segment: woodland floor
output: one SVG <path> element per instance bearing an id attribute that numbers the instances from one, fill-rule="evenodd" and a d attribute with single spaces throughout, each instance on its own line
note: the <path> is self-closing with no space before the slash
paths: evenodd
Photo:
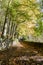
<path id="1" fill-rule="evenodd" d="M 36 44 L 38 43 L 34 44 L 25 42 L 20 42 L 24 47 L 25 48 L 19 47 L 11 47 L 8 49 L 4 51 L 0 51 L 0 65 L 43 65 L 43 44 Z"/>

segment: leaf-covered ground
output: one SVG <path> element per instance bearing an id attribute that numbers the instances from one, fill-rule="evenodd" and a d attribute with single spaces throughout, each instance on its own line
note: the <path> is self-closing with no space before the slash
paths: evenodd
<path id="1" fill-rule="evenodd" d="M 12 47 L 14 48 L 11 47 L 8 49 L 4 51 L 0 51 L 0 65 L 23 65 L 21 64 L 26 65 L 34 65 L 38 64 L 39 65 L 43 65 L 43 45 L 41 44 L 42 45 L 38 44 L 33 44 L 29 43 L 29 44 L 26 42 L 21 42 L 21 43 L 24 47 L 25 48 L 21 47 Z"/>

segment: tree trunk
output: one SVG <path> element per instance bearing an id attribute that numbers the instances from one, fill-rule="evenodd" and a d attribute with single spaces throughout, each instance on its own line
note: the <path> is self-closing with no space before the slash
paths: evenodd
<path id="1" fill-rule="evenodd" d="M 3 27 L 1 38 L 2 37 L 3 39 L 5 30 L 8 20 L 7 22 L 8 12 L 9 6 L 10 0 L 9 0 L 8 5 L 6 11 L 5 17 L 5 21 Z M 6 29 L 6 31 L 7 31 L 7 30 Z"/>

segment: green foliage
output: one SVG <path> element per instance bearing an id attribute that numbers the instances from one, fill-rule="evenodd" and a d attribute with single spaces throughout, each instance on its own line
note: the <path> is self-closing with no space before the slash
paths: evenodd
<path id="1" fill-rule="evenodd" d="M 12 0 L 9 2 L 9 0 L 2 0 L 2 2 L 1 2 L 1 7 L 3 10 L 2 13 L 4 14 L 1 16 L 0 17 L 4 16 L 4 21 L 1 20 L 1 18 L 0 18 L 0 24 L 2 22 L 3 25 L 2 25 L 2 28 L 4 26 L 4 21 L 5 21 L 5 14 L 6 14 L 6 11 L 8 9 L 8 11 L 7 11 L 7 25 L 8 25 L 8 28 L 7 29 L 8 29 L 8 33 L 13 36 L 12 37 L 15 37 L 15 34 L 16 36 L 23 36 L 26 37 L 27 36 L 28 37 L 29 35 L 35 36 L 36 35 L 36 36 L 40 36 L 42 34 L 43 26 L 42 25 L 41 17 L 43 17 L 42 13 L 40 12 L 40 4 L 38 3 L 35 0 Z M 8 6 L 8 3 L 9 3 L 9 6 Z M 36 25 L 38 25 L 38 27 Z M 22 27 L 24 27 L 22 28 Z M 2 18 L 3 19 L 3 18 Z M 25 22 L 25 23 L 24 23 Z M 19 35 L 18 34 L 19 34 Z"/>

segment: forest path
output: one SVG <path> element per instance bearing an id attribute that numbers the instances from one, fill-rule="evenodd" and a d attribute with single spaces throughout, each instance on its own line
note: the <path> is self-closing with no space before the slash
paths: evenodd
<path id="1" fill-rule="evenodd" d="M 18 40 L 18 39 L 14 41 L 13 42 L 12 47 L 24 47 Z"/>

